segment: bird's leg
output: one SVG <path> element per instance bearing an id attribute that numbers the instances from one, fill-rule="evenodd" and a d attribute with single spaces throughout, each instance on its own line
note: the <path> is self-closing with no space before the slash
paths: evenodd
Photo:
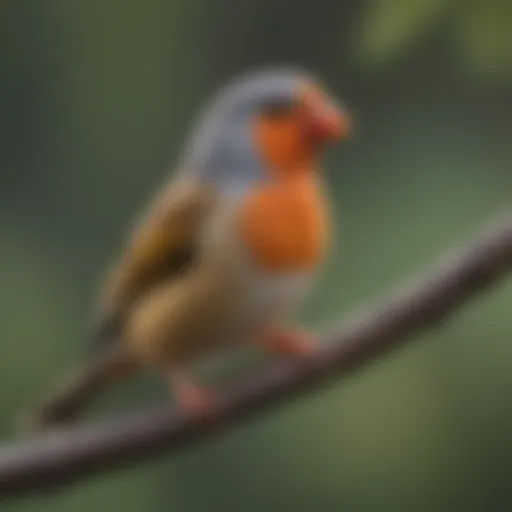
<path id="1" fill-rule="evenodd" d="M 304 332 L 297 330 L 273 327 L 265 330 L 261 339 L 261 345 L 271 352 L 286 356 L 301 357 L 307 357 L 313 354 L 316 350 L 315 344 L 311 336 Z"/>
<path id="2" fill-rule="evenodd" d="M 174 368 L 169 374 L 169 385 L 171 391 L 181 406 L 187 411 L 195 413 L 202 413 L 209 409 L 214 404 L 214 393 L 210 390 L 199 385 L 183 370 Z"/>

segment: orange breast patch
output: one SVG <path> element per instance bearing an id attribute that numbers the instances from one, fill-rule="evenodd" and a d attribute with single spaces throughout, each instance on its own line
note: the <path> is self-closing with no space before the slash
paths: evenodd
<path id="1" fill-rule="evenodd" d="M 328 234 L 328 222 L 324 199 L 313 176 L 303 175 L 264 185 L 250 193 L 243 205 L 240 218 L 242 238 L 258 265 L 267 271 L 283 271 L 308 270 L 318 264 L 324 255 Z"/>

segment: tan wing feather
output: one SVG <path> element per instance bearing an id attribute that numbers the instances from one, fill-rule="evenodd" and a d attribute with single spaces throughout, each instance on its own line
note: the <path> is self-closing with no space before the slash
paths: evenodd
<path id="1" fill-rule="evenodd" d="M 212 205 L 214 194 L 203 186 L 190 182 L 181 180 L 171 182 L 162 193 L 156 197 L 147 213 L 139 222 L 130 236 L 120 259 L 108 273 L 100 300 L 98 320 L 95 327 L 94 344 L 100 346 L 116 338 L 131 305 L 163 279 L 168 280 L 186 269 L 194 257 L 196 239 L 199 230 Z"/>

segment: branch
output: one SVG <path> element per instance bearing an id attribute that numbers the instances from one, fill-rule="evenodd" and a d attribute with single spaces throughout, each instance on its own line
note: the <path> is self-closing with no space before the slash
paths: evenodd
<path id="1" fill-rule="evenodd" d="M 298 363 L 289 361 L 281 362 L 222 395 L 212 409 L 199 416 L 188 415 L 184 412 L 167 410 L 145 411 L 124 417 L 64 431 L 47 434 L 20 444 L 0 447 L 0 497 L 36 490 L 48 489 L 86 476 L 160 453 L 164 450 L 177 449 L 211 435 L 219 428 L 233 425 L 255 413 L 287 400 L 298 393 L 309 390 L 332 377 L 342 378 L 370 360 L 399 345 L 414 334 L 445 319 L 472 296 L 492 284 L 512 269 L 512 217 L 511 213 L 471 248 L 449 261 L 407 290 L 391 298 L 379 308 L 366 312 L 338 332 L 325 336 L 325 346 L 313 358 Z"/>

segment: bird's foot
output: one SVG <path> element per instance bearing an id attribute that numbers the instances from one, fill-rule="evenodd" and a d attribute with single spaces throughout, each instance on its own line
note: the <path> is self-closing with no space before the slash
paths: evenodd
<path id="1" fill-rule="evenodd" d="M 271 352 L 281 355 L 295 357 L 308 357 L 312 355 L 316 352 L 316 344 L 310 335 L 304 332 L 289 330 L 280 330 L 274 329 L 265 333 L 262 342 L 264 347 Z"/>
<path id="2" fill-rule="evenodd" d="M 172 390 L 182 408 L 191 413 L 198 414 L 204 414 L 211 410 L 215 402 L 215 395 L 213 391 L 207 388 L 202 387 L 191 380 L 181 375 L 172 379 Z"/>

